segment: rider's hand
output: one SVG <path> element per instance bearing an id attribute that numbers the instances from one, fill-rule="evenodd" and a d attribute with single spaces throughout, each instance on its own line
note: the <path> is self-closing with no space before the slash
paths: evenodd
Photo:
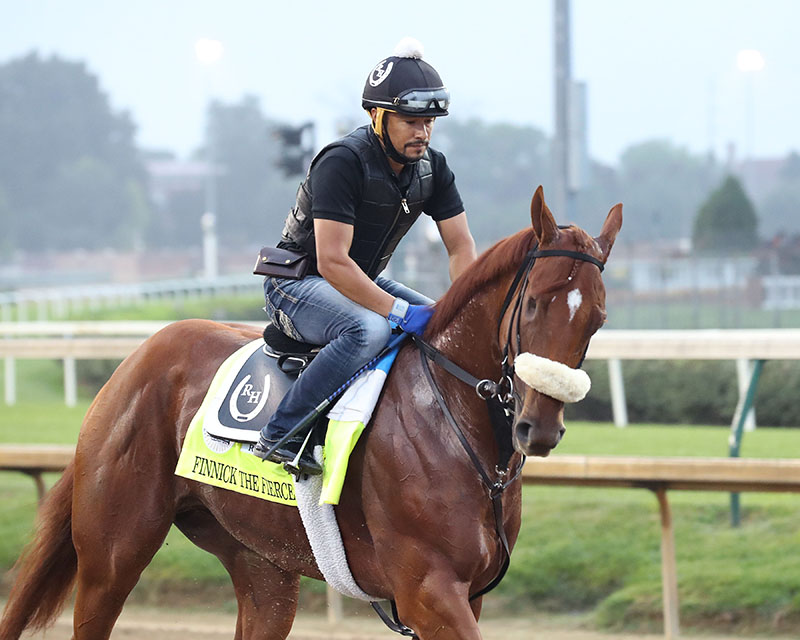
<path id="1" fill-rule="evenodd" d="M 393 306 L 392 313 L 389 314 L 389 319 L 396 323 L 404 331 L 421 336 L 424 332 L 425 328 L 433 313 L 433 307 L 429 305 L 410 305 L 405 301 L 398 298 Z"/>

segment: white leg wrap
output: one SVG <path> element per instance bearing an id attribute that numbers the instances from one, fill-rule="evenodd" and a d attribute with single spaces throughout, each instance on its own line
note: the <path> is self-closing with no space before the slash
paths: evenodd
<path id="1" fill-rule="evenodd" d="M 538 392 L 566 403 L 577 402 L 585 397 L 591 386 L 590 378 L 586 372 L 580 369 L 574 369 L 562 363 L 558 362 L 526 352 L 518 355 L 514 362 L 514 369 L 517 376 L 526 384 Z"/>

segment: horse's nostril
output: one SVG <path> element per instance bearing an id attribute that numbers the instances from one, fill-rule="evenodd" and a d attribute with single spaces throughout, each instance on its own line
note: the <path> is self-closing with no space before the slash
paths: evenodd
<path id="1" fill-rule="evenodd" d="M 529 440 L 533 429 L 533 425 L 525 420 L 519 421 L 516 425 L 516 430 L 517 434 L 520 439 Z"/>
<path id="2" fill-rule="evenodd" d="M 565 426 L 561 426 L 561 427 L 559 430 L 559 440 L 563 437 L 566 431 L 566 427 Z"/>

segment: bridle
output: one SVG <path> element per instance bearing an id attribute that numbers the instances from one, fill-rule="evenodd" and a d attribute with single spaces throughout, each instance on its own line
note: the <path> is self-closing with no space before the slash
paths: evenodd
<path id="1" fill-rule="evenodd" d="M 522 303 L 528 286 L 530 273 L 537 258 L 550 257 L 570 257 L 577 261 L 589 262 L 597 266 L 602 274 L 604 267 L 604 263 L 596 257 L 584 252 L 560 249 L 539 250 L 537 243 L 527 254 L 514 279 L 505 297 L 498 320 L 497 331 L 499 333 L 505 315 L 517 289 L 519 290 L 508 326 L 506 341 L 502 352 L 501 373 L 500 381 L 509 388 L 504 398 L 505 404 L 510 404 L 514 397 L 513 383 L 513 365 L 509 360 L 511 344 L 513 338 L 517 354 L 522 353 L 520 328 L 521 324 Z M 585 350 L 577 367 L 581 366 L 585 357 Z M 516 334 L 512 333 L 515 325 L 516 329 Z M 559 226 L 563 229 L 569 227 Z"/>
<path id="2" fill-rule="evenodd" d="M 502 352 L 501 373 L 499 380 L 479 379 L 451 361 L 434 347 L 417 336 L 413 336 L 413 341 L 423 355 L 422 361 L 425 372 L 429 375 L 428 358 L 463 382 L 474 388 L 480 398 L 490 403 L 489 412 L 494 427 L 498 408 L 490 406 L 496 402 L 506 417 L 513 419 L 515 394 L 513 385 L 514 369 L 511 360 L 511 347 L 513 342 L 517 354 L 521 352 L 521 336 L 520 332 L 522 304 L 529 282 L 531 272 L 537 258 L 554 257 L 569 257 L 575 260 L 592 263 L 602 272 L 605 264 L 596 257 L 584 252 L 560 249 L 539 249 L 537 242 L 526 254 L 505 296 L 498 319 L 497 332 L 499 334 L 503 320 L 513 300 L 512 316 L 508 324 L 508 331 Z M 495 428 L 495 436 L 500 454 L 497 466 L 498 473 L 508 471 L 508 462 L 514 449 L 505 445 L 506 438 Z M 428 375 L 430 385 L 436 396 L 439 389 L 432 377 Z M 446 406 L 443 400 L 439 403 L 446 410 Z M 445 416 L 449 415 L 449 409 L 445 411 Z"/>

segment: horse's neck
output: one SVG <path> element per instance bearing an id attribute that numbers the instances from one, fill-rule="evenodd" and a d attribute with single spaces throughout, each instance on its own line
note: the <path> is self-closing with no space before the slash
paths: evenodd
<path id="1" fill-rule="evenodd" d="M 502 289 L 486 289 L 476 293 L 446 327 L 431 339 L 431 344 L 451 360 L 478 378 L 498 379 L 500 374 L 501 352 L 498 336 L 498 325 L 501 303 L 506 290 Z"/>
<path id="2" fill-rule="evenodd" d="M 502 352 L 498 332 L 499 318 L 504 297 L 513 275 L 494 287 L 488 287 L 476 293 L 472 298 L 444 329 L 431 339 L 431 344 L 452 361 L 477 378 L 499 381 L 502 374 Z M 494 430 L 484 401 L 480 399 L 474 388 L 437 367 L 432 365 L 432 372 L 448 407 L 476 453 L 482 459 L 485 469 L 492 469 L 497 461 Z M 471 467 L 466 457 L 463 457 L 464 464 Z"/>

